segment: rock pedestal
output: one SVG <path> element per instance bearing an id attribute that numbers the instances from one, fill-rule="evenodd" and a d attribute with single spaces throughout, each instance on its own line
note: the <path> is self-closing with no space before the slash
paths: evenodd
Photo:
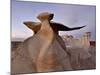
<path id="1" fill-rule="evenodd" d="M 91 33 L 89 32 L 87 32 L 83 35 L 82 40 L 82 45 L 85 47 L 90 47 L 90 41 Z"/>

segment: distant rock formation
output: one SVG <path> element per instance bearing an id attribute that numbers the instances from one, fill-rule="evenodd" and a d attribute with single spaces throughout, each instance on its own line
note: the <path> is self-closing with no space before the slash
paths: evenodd
<path id="1" fill-rule="evenodd" d="M 82 47 L 86 48 L 90 47 L 90 44 L 91 32 L 85 32 L 82 38 L 78 39 L 75 38 L 71 35 L 63 35 L 62 37 L 66 44 L 66 46 L 74 46 L 72 47 L 76 46 L 75 47 L 79 46 L 77 47 Z M 69 45 L 67 45 L 67 44 L 68 44 Z"/>
<path id="2" fill-rule="evenodd" d="M 88 47 L 86 48 L 90 47 L 90 42 L 91 32 L 85 32 L 85 34 L 83 36 L 81 40 L 84 47 Z"/>
<path id="3" fill-rule="evenodd" d="M 89 68 L 95 68 L 95 63 L 96 65 L 95 59 L 96 61 L 95 55 L 95 47 L 90 45 L 91 32 L 85 32 L 82 38 L 78 39 L 74 38 L 72 35 L 66 35 L 62 36 L 63 39 L 66 45 L 67 50 L 70 54 L 71 66 L 72 64 L 73 69 L 83 69 L 88 67 Z M 88 65 L 85 64 L 84 66 L 83 66 L 83 62 L 84 63 L 86 62 Z M 89 62 L 90 60 L 92 62 Z M 93 52 L 94 52 L 94 53 L 90 53 Z M 89 66 L 92 65 L 94 66 Z M 85 68 L 81 68 L 83 67 L 84 67 Z M 88 60 L 89 58 L 89 61 Z"/>

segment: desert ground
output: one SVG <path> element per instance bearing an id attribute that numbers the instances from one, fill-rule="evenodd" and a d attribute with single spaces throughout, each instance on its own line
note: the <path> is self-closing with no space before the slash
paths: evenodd
<path id="1" fill-rule="evenodd" d="M 90 41 L 91 46 L 89 47 L 89 52 L 91 55 L 89 58 L 86 58 L 84 56 L 86 56 L 88 54 L 84 55 L 85 54 L 84 51 L 82 52 L 83 49 L 82 48 L 74 47 L 72 48 L 72 47 L 67 47 L 67 51 L 68 51 L 70 57 L 69 58 L 71 62 L 71 65 L 73 69 L 71 70 L 74 71 L 74 70 L 89 70 L 89 69 L 96 69 L 96 45 L 95 45 L 95 41 Z M 13 41 L 11 42 L 11 56 L 12 58 L 11 59 L 12 62 L 15 59 L 13 58 L 16 55 L 16 49 L 18 47 L 18 45 L 20 45 L 22 42 L 21 41 Z M 80 53 L 80 56 L 79 57 L 77 57 L 79 54 Z M 73 59 L 77 59 L 77 61 Z M 76 55 L 76 58 L 75 58 Z M 14 53 L 14 54 L 13 54 Z M 83 54 L 82 54 L 83 53 Z M 78 58 L 78 59 L 77 58 Z M 85 59 L 84 58 L 85 58 Z M 12 64 L 12 63 L 11 63 Z M 35 65 L 34 65 L 35 66 Z M 35 72 L 35 71 L 34 71 Z"/>

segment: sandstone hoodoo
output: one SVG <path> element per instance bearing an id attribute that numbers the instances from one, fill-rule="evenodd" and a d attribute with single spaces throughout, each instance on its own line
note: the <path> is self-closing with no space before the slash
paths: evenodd
<path id="1" fill-rule="evenodd" d="M 73 67 L 71 65 L 69 51 L 68 53 L 64 42 L 62 38 L 59 36 L 58 31 L 69 31 L 84 28 L 82 27 L 86 27 L 85 26 L 70 28 L 66 26 L 65 26 L 62 24 L 51 21 L 53 18 L 54 14 L 46 12 L 40 14 L 36 17 L 41 21 L 39 22 L 29 22 L 31 21 L 24 22 L 25 25 L 32 30 L 35 34 L 32 36 L 23 41 L 13 53 L 12 51 L 12 58 L 13 58 L 11 66 L 12 71 L 13 75 L 15 73 L 24 73 L 39 72 L 43 72 L 60 71 L 69 70 L 73 70 Z"/>

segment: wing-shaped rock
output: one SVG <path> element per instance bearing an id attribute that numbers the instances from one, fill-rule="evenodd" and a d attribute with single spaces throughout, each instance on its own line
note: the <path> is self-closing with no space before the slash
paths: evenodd
<path id="1" fill-rule="evenodd" d="M 55 33 L 58 33 L 58 31 L 68 31 L 77 30 L 85 27 L 86 26 L 75 27 L 71 28 L 64 25 L 60 23 L 52 22 L 50 22 L 50 26 L 52 27 L 53 31 L 55 31 Z M 36 33 L 40 30 L 41 24 L 40 22 L 34 22 L 28 21 L 23 23 L 29 28 Z"/>

